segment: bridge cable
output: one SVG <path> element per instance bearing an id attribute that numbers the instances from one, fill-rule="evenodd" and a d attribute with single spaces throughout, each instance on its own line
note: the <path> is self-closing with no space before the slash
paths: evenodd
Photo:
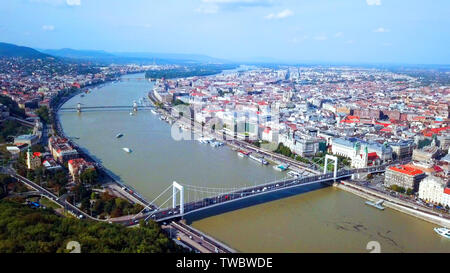
<path id="1" fill-rule="evenodd" d="M 153 201 L 149 202 L 149 204 L 132 218 L 133 219 L 134 219 L 145 210 L 149 208 L 152 204 L 153 205 L 158 209 L 160 208 L 158 206 L 154 204 L 154 202 L 169 190 L 172 186 L 171 184 L 169 187 L 164 190 L 161 194 L 156 197 Z"/>

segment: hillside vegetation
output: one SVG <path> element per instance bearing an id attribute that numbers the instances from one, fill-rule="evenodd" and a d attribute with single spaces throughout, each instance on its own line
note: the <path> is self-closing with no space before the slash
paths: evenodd
<path id="1" fill-rule="evenodd" d="M 127 228 L 122 225 L 77 220 L 73 218 L 65 218 L 55 215 L 51 210 L 33 209 L 21 204 L 5 200 L 0 200 L 0 253 L 45 253 L 70 252 L 66 248 L 68 242 L 75 241 L 80 243 L 82 253 L 162 253 L 181 252 L 185 251 L 166 236 L 155 222 L 143 223 L 137 228 Z"/>

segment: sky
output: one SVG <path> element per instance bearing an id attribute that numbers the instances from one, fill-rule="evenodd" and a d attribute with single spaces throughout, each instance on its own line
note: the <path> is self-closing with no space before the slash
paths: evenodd
<path id="1" fill-rule="evenodd" d="M 202 54 L 218 58 L 240 61 L 262 61 L 316 62 L 430 64 L 450 64 L 450 1 L 445 0 L 225 0 L 6 0 L 0 6 L 0 41 L 38 48 L 52 49 L 65 48 L 99 50 L 114 52 L 140 52 Z"/>

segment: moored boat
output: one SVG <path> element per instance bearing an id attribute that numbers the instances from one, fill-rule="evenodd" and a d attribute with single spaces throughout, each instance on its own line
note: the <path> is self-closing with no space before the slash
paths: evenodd
<path id="1" fill-rule="evenodd" d="M 269 163 L 263 158 L 261 158 L 257 156 L 250 154 L 252 155 L 249 155 L 250 158 L 264 165 L 266 165 Z"/>
<path id="2" fill-rule="evenodd" d="M 286 174 L 291 177 L 296 177 L 297 178 L 301 176 L 298 172 L 292 171 L 290 171 Z"/>
<path id="3" fill-rule="evenodd" d="M 448 239 L 450 239 L 450 229 L 442 227 L 440 228 L 434 228 L 434 231 L 443 237 L 444 237 Z"/>
<path id="4" fill-rule="evenodd" d="M 281 165 L 277 165 L 273 167 L 275 170 L 282 171 L 286 171 L 289 167 L 289 166 L 287 163 L 286 165 L 280 164 Z"/>
<path id="5" fill-rule="evenodd" d="M 368 201 L 367 201 L 364 203 L 370 206 L 374 207 L 380 210 L 384 210 L 385 209 L 382 205 L 383 201 L 384 202 L 383 200 L 380 200 L 376 202 Z"/>
<path id="6" fill-rule="evenodd" d="M 237 154 L 239 154 L 237 155 L 241 157 L 245 157 L 249 156 L 250 152 L 242 151 L 244 150 L 239 150 Z"/>
<path id="7" fill-rule="evenodd" d="M 131 149 L 124 147 L 126 148 L 123 148 L 124 151 L 128 153 L 131 153 L 133 151 Z"/>

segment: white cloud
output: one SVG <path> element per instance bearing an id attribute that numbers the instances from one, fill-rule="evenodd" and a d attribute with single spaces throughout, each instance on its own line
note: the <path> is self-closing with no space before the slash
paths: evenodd
<path id="1" fill-rule="evenodd" d="M 80 6 L 81 4 L 81 0 L 29 0 L 29 2 L 34 3 L 47 4 L 55 6 L 61 6 L 65 5 L 70 6 Z"/>
<path id="2" fill-rule="evenodd" d="M 366 0 L 367 5 L 372 6 L 380 6 L 381 4 L 381 0 Z"/>
<path id="3" fill-rule="evenodd" d="M 255 0 L 202 0 L 202 2 L 207 3 L 224 3 L 252 3 L 259 2 L 261 1 Z"/>
<path id="4" fill-rule="evenodd" d="M 56 28 L 52 25 L 43 25 L 42 28 L 42 30 L 47 31 L 52 31 Z"/>
<path id="5" fill-rule="evenodd" d="M 67 5 L 72 6 L 80 6 L 81 4 L 81 0 L 66 0 Z"/>
<path id="6" fill-rule="evenodd" d="M 319 35 L 312 38 L 315 40 L 320 41 L 324 41 L 328 39 L 328 37 L 324 35 Z"/>
<path id="7" fill-rule="evenodd" d="M 343 32 L 339 32 L 335 33 L 334 37 L 338 38 L 343 36 Z"/>
<path id="8" fill-rule="evenodd" d="M 204 14 L 214 14 L 218 12 L 219 10 L 219 6 L 215 5 L 203 5 L 201 6 L 195 10 L 196 12 Z"/>
<path id="9" fill-rule="evenodd" d="M 309 36 L 307 35 L 305 35 L 301 37 L 295 37 L 292 39 L 292 43 L 296 43 L 294 44 L 300 43 L 304 41 L 309 39 Z"/>
<path id="10" fill-rule="evenodd" d="M 195 11 L 200 13 L 209 14 L 213 14 L 223 10 L 228 10 L 230 11 L 244 8 L 259 7 L 267 7 L 273 5 L 273 0 L 202 0 L 201 3 L 202 3 Z"/>
<path id="11" fill-rule="evenodd" d="M 292 10 L 287 9 L 277 13 L 272 13 L 266 16 L 265 17 L 265 18 L 270 20 L 273 19 L 283 19 L 291 16 L 295 14 L 291 11 Z"/>
<path id="12" fill-rule="evenodd" d="M 388 29 L 382 28 L 384 27 L 380 27 L 372 31 L 379 33 L 383 33 L 390 32 L 390 30 Z"/>

